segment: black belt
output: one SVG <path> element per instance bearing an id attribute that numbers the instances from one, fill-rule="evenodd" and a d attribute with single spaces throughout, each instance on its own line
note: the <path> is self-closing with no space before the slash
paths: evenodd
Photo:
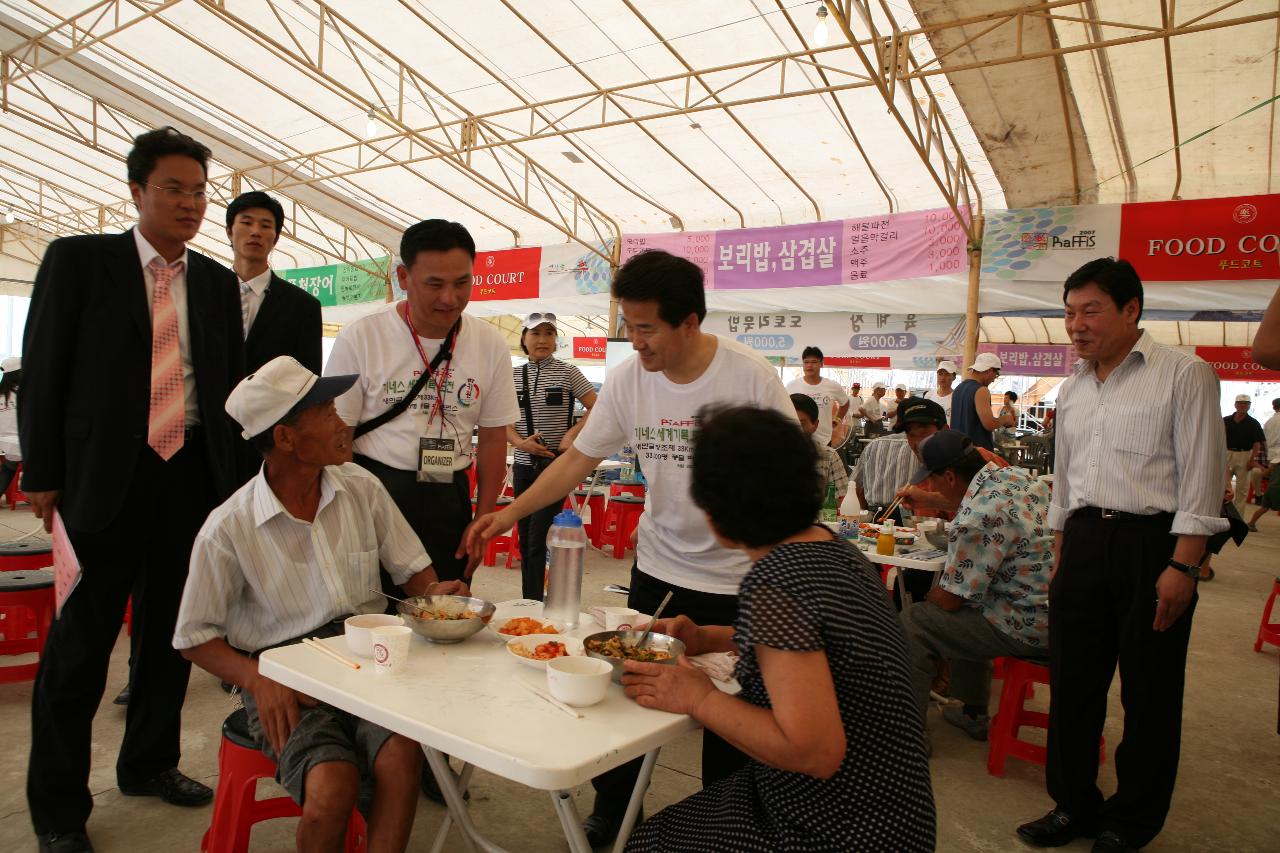
<path id="1" fill-rule="evenodd" d="M 1072 513 L 1071 518 L 1086 518 L 1154 524 L 1167 526 L 1171 524 L 1175 513 L 1165 512 L 1150 514 L 1139 514 L 1104 508 L 1087 506 L 1076 510 Z"/>

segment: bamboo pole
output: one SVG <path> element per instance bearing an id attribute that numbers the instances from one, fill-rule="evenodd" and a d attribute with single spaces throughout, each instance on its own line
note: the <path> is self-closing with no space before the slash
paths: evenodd
<path id="1" fill-rule="evenodd" d="M 985 217 L 979 213 L 974 219 L 973 238 L 968 244 L 969 266 L 969 273 L 964 344 L 963 368 L 967 369 L 975 359 L 979 335 L 979 288 L 982 254 L 982 243 L 985 226 Z"/>

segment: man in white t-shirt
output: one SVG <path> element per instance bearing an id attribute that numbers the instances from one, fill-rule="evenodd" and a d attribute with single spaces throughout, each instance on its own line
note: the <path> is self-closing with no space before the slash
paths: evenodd
<path id="1" fill-rule="evenodd" d="M 950 423 L 952 396 L 952 386 L 958 373 L 958 369 L 954 362 L 949 360 L 944 360 L 938 363 L 937 369 L 938 387 L 933 390 L 926 391 L 923 397 L 939 404 L 946 414 L 948 424 Z"/>
<path id="2" fill-rule="evenodd" d="M 866 420 L 866 431 L 868 435 L 877 435 L 885 433 L 883 422 L 885 412 L 883 401 L 886 391 L 886 385 L 881 382 L 875 382 L 872 388 L 872 396 L 862 401 L 858 414 Z"/>
<path id="3" fill-rule="evenodd" d="M 665 252 L 649 250 L 632 258 L 616 275 L 611 294 L 618 299 L 635 355 L 610 371 L 590 418 L 574 443 L 511 506 L 476 521 L 466 540 L 472 554 L 479 554 L 486 540 L 510 528 L 517 520 L 560 498 L 604 459 L 630 443 L 649 482 L 627 603 L 643 613 L 652 613 L 667 592 L 674 594 L 663 615 L 686 615 L 699 624 L 733 624 L 737 614 L 737 592 L 751 560 L 720 545 L 690 496 L 691 448 L 701 410 L 708 405 L 751 405 L 772 408 L 794 419 L 795 409 L 776 372 L 761 356 L 731 340 L 701 331 L 705 310 L 702 272 L 693 263 Z M 593 846 L 603 844 L 617 832 L 639 769 L 639 759 L 594 779 L 598 798 L 584 828 Z M 704 735 L 702 777 L 704 786 L 731 775 L 747 758 L 710 731 Z"/>
<path id="4" fill-rule="evenodd" d="M 904 400 L 908 398 L 908 390 L 906 384 L 896 384 L 894 391 L 894 397 L 884 404 L 884 410 L 886 417 L 891 419 L 895 418 L 899 406 Z"/>
<path id="5" fill-rule="evenodd" d="M 475 244 L 461 224 L 435 219 L 413 224 L 402 236 L 397 278 L 409 298 L 389 305 L 342 328 L 325 369 L 326 375 L 360 374 L 355 386 L 336 399 L 339 415 L 355 429 L 354 460 L 378 476 L 424 546 L 441 580 L 454 580 L 472 572 L 479 558 L 467 560 L 460 547 L 472 515 L 467 471 L 473 459 L 472 432 L 478 427 L 479 439 L 474 453 L 477 465 L 477 515 L 492 511 L 505 476 L 506 427 L 520 418 L 512 376 L 510 354 L 505 339 L 494 326 L 463 313 L 470 297 Z M 380 424 L 381 417 L 411 394 L 409 406 Z M 424 372 L 429 375 L 415 396 L 413 390 Z"/>
<path id="6" fill-rule="evenodd" d="M 803 375 L 785 386 L 788 394 L 797 393 L 804 394 L 814 400 L 819 412 L 814 439 L 821 448 L 830 442 L 833 428 L 833 409 L 835 420 L 843 419 L 849 410 L 850 399 L 839 382 L 820 376 L 824 358 L 822 351 L 816 346 L 805 347 L 802 355 Z"/>

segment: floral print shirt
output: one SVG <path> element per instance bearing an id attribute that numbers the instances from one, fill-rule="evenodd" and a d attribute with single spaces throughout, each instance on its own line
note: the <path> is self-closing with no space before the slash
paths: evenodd
<path id="1" fill-rule="evenodd" d="M 1052 560 L 1053 533 L 1047 521 L 1051 495 L 1047 484 L 1030 476 L 1024 469 L 987 464 L 973 479 L 950 528 L 947 562 L 939 587 L 965 599 L 968 606 L 977 606 L 997 630 L 1030 646 L 1048 649 L 1048 590 Z"/>

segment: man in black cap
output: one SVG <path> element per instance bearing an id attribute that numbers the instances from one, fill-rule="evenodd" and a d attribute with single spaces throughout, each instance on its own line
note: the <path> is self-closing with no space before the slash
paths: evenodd
<path id="1" fill-rule="evenodd" d="M 940 660 L 951 660 L 951 695 L 963 703 L 944 706 L 943 718 L 978 740 L 986 740 L 992 659 L 1003 656 L 1047 660 L 1049 578 L 1053 560 L 1053 538 L 1047 522 L 1050 497 L 1048 486 L 1017 467 L 998 467 L 986 461 L 968 437 L 954 430 L 941 430 L 922 442 L 918 451 L 923 464 L 913 481 L 933 480 L 942 497 L 960 506 L 950 529 L 946 567 L 937 586 L 920 603 L 903 611 L 902 618 L 913 663 L 913 684 L 923 719 L 927 711 L 930 686 Z"/>
<path id="2" fill-rule="evenodd" d="M 939 431 L 947 429 L 947 414 L 944 408 L 934 400 L 913 397 L 903 401 L 899 408 L 893 432 L 905 432 L 908 444 L 914 453 L 919 457 L 919 448 L 922 442 Z M 898 495 L 912 509 L 917 517 L 935 517 L 950 520 L 959 506 L 959 498 L 953 501 L 945 495 L 931 476 L 917 483 L 911 483 L 899 490 Z M 1007 467 L 1009 463 L 993 451 L 975 445 L 979 453 L 986 462 L 994 463 L 998 467 Z"/>

